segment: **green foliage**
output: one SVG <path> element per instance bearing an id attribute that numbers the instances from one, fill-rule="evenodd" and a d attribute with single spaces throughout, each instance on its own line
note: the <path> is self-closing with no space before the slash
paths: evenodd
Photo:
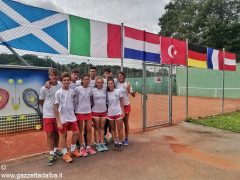
<path id="1" fill-rule="evenodd" d="M 215 128 L 222 129 L 235 132 L 240 132 L 240 111 L 235 111 L 237 112 L 228 113 L 220 115 L 211 116 L 203 118 L 198 119 L 194 119 L 190 118 L 185 121 L 205 126 L 213 127 Z"/>
<path id="2" fill-rule="evenodd" d="M 166 12 L 159 20 L 159 24 L 161 28 L 160 34 L 166 36 L 170 36 L 178 38 L 183 40 L 185 39 L 189 39 L 189 42 L 218 49 L 224 48 L 228 51 L 232 52 L 237 53 L 238 57 L 237 59 L 240 60 L 240 4 L 239 0 L 172 0 L 165 8 Z"/>

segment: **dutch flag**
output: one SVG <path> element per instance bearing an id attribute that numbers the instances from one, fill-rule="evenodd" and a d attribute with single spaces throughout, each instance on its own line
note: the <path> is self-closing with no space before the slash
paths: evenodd
<path id="1" fill-rule="evenodd" d="M 124 58 L 134 59 L 139 60 L 141 60 L 149 62 L 160 63 L 160 38 L 158 35 L 147 32 L 140 30 L 124 26 Z"/>

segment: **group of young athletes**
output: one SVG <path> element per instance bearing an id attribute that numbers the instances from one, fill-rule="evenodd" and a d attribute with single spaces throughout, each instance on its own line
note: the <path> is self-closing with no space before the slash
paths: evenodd
<path id="1" fill-rule="evenodd" d="M 114 79 L 110 68 L 106 68 L 104 71 L 104 78 L 96 76 L 96 67 L 91 67 L 88 74 L 82 76 L 81 81 L 79 78 L 80 72 L 77 70 L 73 70 L 70 74 L 66 72 L 62 73 L 60 81 L 58 81 L 58 73 L 56 69 L 50 69 L 48 73 L 49 79 L 40 90 L 39 102 L 42 106 L 43 116 L 43 126 L 47 136 L 47 142 L 50 152 L 48 160 L 48 165 L 52 165 L 57 157 L 62 159 L 68 163 L 72 162 L 72 156 L 79 157 L 83 156 L 84 157 L 90 154 L 95 154 L 96 152 L 109 151 L 104 141 L 107 134 L 111 134 L 114 142 L 113 151 L 122 151 L 124 145 L 128 145 L 129 124 L 128 122 L 131 109 L 128 96 L 130 93 L 133 97 L 135 96 L 130 83 L 125 81 L 125 73 L 121 72 L 117 73 L 117 78 Z M 70 148 L 67 147 L 67 139 L 71 139 L 71 144 Z M 92 137 L 92 127 L 94 127 L 94 140 Z M 72 133 L 67 133 L 67 131 L 72 131 Z M 71 134 L 72 137 L 66 137 Z M 92 143 L 94 142 L 95 148 Z M 125 128 L 125 134 L 123 131 Z"/>

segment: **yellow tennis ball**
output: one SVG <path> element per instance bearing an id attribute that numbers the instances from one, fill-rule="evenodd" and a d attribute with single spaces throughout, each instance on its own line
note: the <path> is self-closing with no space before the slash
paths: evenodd
<path id="1" fill-rule="evenodd" d="M 41 129 L 41 125 L 39 124 L 37 124 L 35 128 L 37 129 L 35 130 L 40 130 Z"/>
<path id="2" fill-rule="evenodd" d="M 31 101 L 29 102 L 34 102 L 35 101 L 35 97 L 31 97 L 29 100 Z"/>
<path id="3" fill-rule="evenodd" d="M 23 80 L 22 79 L 18 79 L 18 84 L 22 84 L 23 82 Z"/>
<path id="4" fill-rule="evenodd" d="M 15 104 L 11 107 L 15 110 L 18 110 L 20 106 L 17 104 Z"/>
<path id="5" fill-rule="evenodd" d="M 13 79 L 9 79 L 8 82 L 9 84 L 13 84 L 14 82 L 14 80 Z"/>
<path id="6" fill-rule="evenodd" d="M 26 120 L 26 119 L 25 115 L 20 115 L 19 119 L 22 120 Z"/>
<path id="7" fill-rule="evenodd" d="M 9 115 L 6 119 L 7 121 L 11 121 L 12 119 L 11 115 L 10 117 Z"/>

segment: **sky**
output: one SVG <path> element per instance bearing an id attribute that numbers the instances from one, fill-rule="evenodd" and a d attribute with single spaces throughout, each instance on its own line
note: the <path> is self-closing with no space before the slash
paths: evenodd
<path id="1" fill-rule="evenodd" d="M 153 33 L 157 33 L 160 31 L 160 27 L 158 25 L 158 20 L 164 12 L 164 6 L 171 0 L 14 0 L 20 2 L 34 6 L 65 13 L 91 19 L 110 23 L 119 24 L 124 23 L 124 25 L 139 29 L 145 30 Z"/>

